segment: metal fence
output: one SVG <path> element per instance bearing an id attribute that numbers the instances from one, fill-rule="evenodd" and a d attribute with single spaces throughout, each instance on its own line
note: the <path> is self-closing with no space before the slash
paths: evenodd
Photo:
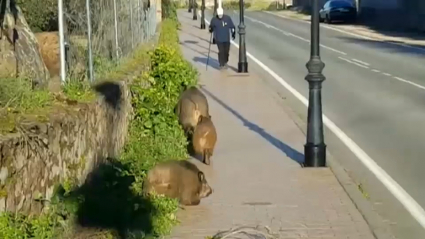
<path id="1" fill-rule="evenodd" d="M 157 23 L 156 14 L 156 4 L 154 0 L 58 0 L 59 14 L 59 34 L 63 33 L 63 39 L 60 46 L 64 54 L 61 64 L 61 72 L 66 74 L 61 75 L 61 80 L 71 79 L 76 80 L 88 80 L 93 81 L 97 72 L 105 70 L 101 68 L 109 67 L 104 62 L 115 62 L 121 58 L 131 53 L 137 46 L 150 40 L 155 35 Z"/>

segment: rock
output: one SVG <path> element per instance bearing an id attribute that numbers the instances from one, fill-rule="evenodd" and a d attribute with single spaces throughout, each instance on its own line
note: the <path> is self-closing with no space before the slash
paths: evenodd
<path id="1" fill-rule="evenodd" d="M 0 40 L 0 51 L 2 52 L 0 55 L 0 77 L 21 77 L 30 76 L 33 81 L 33 87 L 42 88 L 46 87 L 49 79 L 49 73 L 43 61 L 37 40 L 30 28 L 21 12 L 20 8 L 16 6 L 17 10 L 17 16 L 16 23 L 14 17 L 9 8 L 6 9 L 6 15 L 5 13 L 2 34 L 3 36 Z"/>
<path id="2" fill-rule="evenodd" d="M 51 92 L 61 92 L 60 71 L 60 57 L 59 40 L 59 36 L 58 32 L 42 32 L 40 33 L 36 33 L 35 36 L 38 42 L 43 61 L 48 70 L 50 75 L 50 79 L 48 87 Z"/>

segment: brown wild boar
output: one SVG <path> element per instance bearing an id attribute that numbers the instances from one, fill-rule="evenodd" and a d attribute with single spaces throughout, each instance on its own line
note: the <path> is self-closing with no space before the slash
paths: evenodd
<path id="1" fill-rule="evenodd" d="M 182 98 L 177 107 L 178 116 L 179 122 L 182 126 L 186 136 L 192 135 L 193 133 L 194 128 L 199 120 L 199 116 L 201 115 L 198 105 L 190 99 L 186 98 Z"/>
<path id="2" fill-rule="evenodd" d="M 209 196 L 213 191 L 207 182 L 204 173 L 198 169 L 198 167 L 192 163 L 186 160 L 170 160 L 165 162 L 158 164 L 148 172 L 147 177 L 144 182 L 143 189 L 144 193 L 150 193 L 154 191 L 158 194 L 162 194 L 171 198 L 177 198 L 182 205 L 196 205 L 200 204 L 201 199 Z"/>
<path id="3" fill-rule="evenodd" d="M 214 149 L 217 139 L 217 135 L 215 127 L 211 120 L 211 117 L 200 116 L 199 121 L 194 131 L 192 141 L 193 149 L 195 154 L 202 155 L 202 159 L 205 164 L 210 165 L 210 158 L 213 154 Z"/>
<path id="4" fill-rule="evenodd" d="M 180 97 L 178 103 L 176 107 L 176 114 L 178 115 L 179 121 L 185 131 L 186 135 L 193 133 L 193 130 L 199 120 L 199 114 L 209 118 L 209 109 L 208 102 L 204 94 L 196 87 L 192 86 L 183 92 Z"/>

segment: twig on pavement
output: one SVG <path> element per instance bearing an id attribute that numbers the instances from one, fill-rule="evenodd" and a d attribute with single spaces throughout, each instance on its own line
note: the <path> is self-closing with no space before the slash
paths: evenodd
<path id="1" fill-rule="evenodd" d="M 235 239 L 243 238 L 262 239 L 277 239 L 279 238 L 278 234 L 276 234 L 272 233 L 270 228 L 266 226 L 258 226 L 254 227 L 242 226 L 240 227 L 234 228 L 227 231 L 225 231 L 219 232 L 212 237 L 212 239 L 228 239 L 232 238 Z"/>

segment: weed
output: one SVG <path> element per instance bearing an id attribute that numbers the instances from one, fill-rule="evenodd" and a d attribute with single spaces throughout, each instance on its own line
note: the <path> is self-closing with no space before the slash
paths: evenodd
<path id="1" fill-rule="evenodd" d="M 31 81 L 27 79 L 19 78 L 14 79 L 10 78 L 0 78 L 0 108 L 8 108 L 8 111 L 14 110 L 23 111 L 27 111 L 31 109 L 48 106 L 52 104 L 53 95 L 46 90 L 37 90 L 33 89 Z"/>
<path id="2" fill-rule="evenodd" d="M 96 96 L 90 85 L 87 81 L 83 81 L 69 80 L 63 87 L 63 91 L 65 95 L 66 95 L 68 99 L 73 100 L 84 102 L 90 102 L 94 100 Z"/>

